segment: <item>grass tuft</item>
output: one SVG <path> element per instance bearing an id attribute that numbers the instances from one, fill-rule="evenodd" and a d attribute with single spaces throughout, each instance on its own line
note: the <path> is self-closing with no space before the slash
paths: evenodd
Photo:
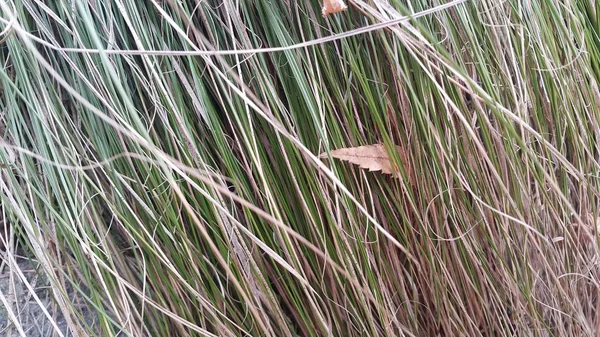
<path id="1" fill-rule="evenodd" d="M 43 315 L 57 335 L 124 336 L 597 336 L 600 332 L 598 251 L 600 122 L 600 8 L 593 0 L 471 1 L 348 1 L 348 10 L 323 18 L 319 1 L 52 1 L 15 0 L 1 3 L 0 89 L 0 226 L 1 270 L 24 283 L 39 306 L 44 306 L 14 257 L 31 256 L 52 291 L 53 309 Z M 317 157 L 334 149 L 384 143 L 401 171 L 399 179 Z M 0 292 L 12 330 L 27 334 L 8 295 Z M 66 329 L 57 326 L 58 314 L 65 319 Z"/>

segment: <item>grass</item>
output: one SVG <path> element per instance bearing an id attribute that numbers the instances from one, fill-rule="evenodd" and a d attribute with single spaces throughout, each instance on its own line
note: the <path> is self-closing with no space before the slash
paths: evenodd
<path id="1" fill-rule="evenodd" d="M 349 1 L 349 11 L 322 18 L 319 1 L 52 1 L 14 0 L 1 3 L 2 29 L 0 96 L 0 205 L 5 251 L 1 268 L 22 279 L 14 257 L 21 253 L 32 256 L 49 281 L 56 307 L 65 316 L 70 332 L 84 336 L 594 336 L 600 332 L 597 228 L 599 191 L 600 9 L 593 0 L 458 1 L 447 6 L 436 0 Z M 317 156 L 335 149 L 377 143 L 400 146 L 402 153 L 390 153 L 402 170 L 398 179 Z M 94 322 L 84 319 L 82 307 L 94 314 Z M 403 21 L 404 16 L 425 11 L 426 15 Z M 16 315 L 11 320 L 17 330 L 24 328 Z M 78 294 L 77 304 L 68 295 L 72 287 Z"/>

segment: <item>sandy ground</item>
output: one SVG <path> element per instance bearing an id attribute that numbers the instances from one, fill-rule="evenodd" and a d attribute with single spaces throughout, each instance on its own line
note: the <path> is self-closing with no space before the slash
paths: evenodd
<path id="1" fill-rule="evenodd" d="M 26 259 L 17 257 L 17 265 L 31 287 L 33 294 L 28 288 L 26 283 L 22 281 L 14 267 L 12 268 L 0 258 L 0 336 L 11 337 L 15 336 L 38 337 L 65 336 L 74 336 L 68 329 L 66 321 L 52 298 L 52 292 L 49 287 L 47 278 L 40 271 L 36 271 L 36 264 Z M 81 313 L 88 323 L 93 323 L 91 315 L 83 309 Z M 10 318 L 10 311 L 15 316 L 21 327 L 22 333 Z M 48 319 L 41 306 L 45 308 L 52 320 Z M 74 298 L 76 293 L 70 290 L 69 297 Z M 53 326 L 52 321 L 54 321 L 60 333 Z M 35 301 L 37 295 L 39 302 Z"/>

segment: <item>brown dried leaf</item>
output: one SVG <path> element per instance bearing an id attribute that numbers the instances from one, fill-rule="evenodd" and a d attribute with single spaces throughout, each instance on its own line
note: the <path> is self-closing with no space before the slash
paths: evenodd
<path id="1" fill-rule="evenodd" d="M 332 14 L 343 11 L 347 9 L 347 5 L 345 4 L 343 0 L 324 0 L 323 3 L 322 13 L 323 17 L 325 17 L 330 14 Z"/>
<path id="2" fill-rule="evenodd" d="M 392 174 L 396 177 L 400 175 L 398 169 L 395 168 L 385 146 L 382 144 L 377 144 L 371 145 L 350 148 L 346 148 L 335 150 L 331 152 L 332 157 L 355 164 L 364 169 L 368 169 L 370 171 L 380 171 L 385 174 Z M 399 146 L 395 146 L 406 169 L 408 162 L 406 155 Z M 412 184 L 412 175 L 409 169 L 409 178 Z M 326 153 L 320 155 L 321 158 L 327 157 Z"/>

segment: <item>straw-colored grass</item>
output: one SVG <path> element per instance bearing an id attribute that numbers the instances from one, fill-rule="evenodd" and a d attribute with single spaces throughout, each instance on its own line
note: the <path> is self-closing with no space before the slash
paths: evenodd
<path id="1" fill-rule="evenodd" d="M 70 1 L 11 0 L 1 2 L 0 88 L 0 213 L 3 267 L 21 278 L 14 257 L 19 251 L 31 255 L 49 280 L 56 305 L 74 336 L 599 336 L 600 330 L 597 229 L 600 155 L 600 8 L 594 0 L 491 0 L 443 2 L 439 0 L 348 0 L 348 11 L 322 18 L 320 1 L 105 0 Z M 319 156 L 335 149 L 381 143 L 402 153 L 390 152 L 401 172 L 399 179 Z M 96 317 L 92 324 L 81 315 L 81 305 Z M 79 294 L 79 303 L 73 303 L 67 292 L 73 287 Z M 9 317 L 16 331 L 22 331 L 17 314 Z"/>

